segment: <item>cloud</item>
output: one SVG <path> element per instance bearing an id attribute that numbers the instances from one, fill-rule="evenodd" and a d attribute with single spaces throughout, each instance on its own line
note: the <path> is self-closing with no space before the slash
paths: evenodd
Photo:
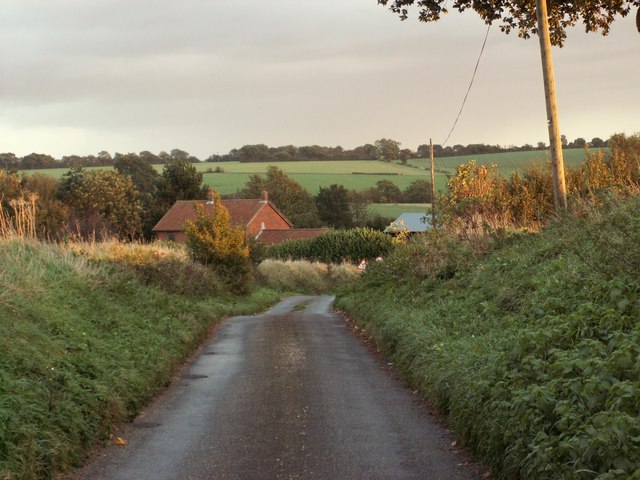
<path id="1" fill-rule="evenodd" d="M 35 143 L 51 154 L 92 153 L 100 149 L 137 151 L 182 148 L 202 157 L 247 143 L 340 145 L 350 147 L 391 136 L 412 149 L 432 136 L 438 142 L 448 133 L 466 90 L 486 28 L 474 12 L 452 12 L 436 24 L 422 25 L 414 19 L 404 22 L 372 0 L 273 0 L 269 2 L 192 0 L 180 2 L 164 0 L 5 0 L 0 25 L 0 55 L 3 59 L 3 74 L 0 78 L 0 149 L 29 153 Z M 545 138 L 546 128 L 539 56 L 535 39 L 527 41 L 492 30 L 473 90 L 451 142 L 532 143 Z M 624 19 L 606 39 L 572 32 L 565 48 L 555 53 L 561 109 L 568 126 L 565 130 L 570 138 L 579 129 L 634 128 L 629 112 L 640 100 L 634 84 L 640 69 L 637 63 L 637 33 L 631 38 Z M 599 115 L 585 115 L 592 104 Z M 627 123 L 612 120 L 616 114 Z"/>

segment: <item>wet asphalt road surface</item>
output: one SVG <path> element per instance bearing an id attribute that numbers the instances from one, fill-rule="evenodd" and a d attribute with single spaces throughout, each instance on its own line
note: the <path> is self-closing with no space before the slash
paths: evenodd
<path id="1" fill-rule="evenodd" d="M 76 479 L 142 480 L 267 479 L 479 479 L 478 467 L 466 464 L 464 454 L 451 448 L 453 440 L 441 426 L 429 416 L 424 405 L 389 373 L 385 363 L 363 346 L 339 317 L 331 313 L 333 297 L 293 297 L 285 300 L 268 312 L 259 316 L 231 318 L 222 324 L 202 352 L 171 387 L 145 410 L 144 414 L 115 434 L 129 441 L 125 446 L 111 446 L 98 452 L 88 464 L 70 477 Z"/>

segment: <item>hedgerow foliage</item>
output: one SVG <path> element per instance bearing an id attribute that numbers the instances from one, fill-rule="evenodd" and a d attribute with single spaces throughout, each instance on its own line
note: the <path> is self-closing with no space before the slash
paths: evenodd
<path id="1" fill-rule="evenodd" d="M 443 222 L 458 230 L 476 233 L 503 227 L 539 227 L 548 221 L 555 211 L 552 176 L 550 168 L 530 168 L 521 173 L 516 172 L 508 180 L 500 176 L 495 166 L 478 165 L 475 160 L 458 166 L 455 175 L 449 179 L 447 193 L 438 200 L 443 213 Z M 608 192 L 622 193 L 637 190 L 640 185 L 640 133 L 629 137 L 623 134 L 613 135 L 609 143 L 610 150 L 607 154 L 601 150 L 593 153 L 587 150 L 585 164 L 566 171 L 567 190 L 574 205 L 586 199 L 592 203 L 599 203 L 601 194 Z"/>
<path id="2" fill-rule="evenodd" d="M 212 209 L 206 212 L 203 205 L 193 204 L 196 211 L 196 220 L 187 222 L 185 232 L 187 239 L 187 248 L 193 259 L 206 265 L 210 265 L 230 287 L 238 293 L 247 293 L 250 289 L 252 277 L 249 248 L 246 243 L 245 234 L 242 228 L 231 225 L 228 211 L 221 203 L 218 194 L 213 191 L 211 201 Z"/>
<path id="3" fill-rule="evenodd" d="M 348 230 L 333 230 L 311 239 L 305 240 L 293 240 L 267 247 L 266 257 L 285 260 L 306 260 L 327 263 L 357 262 L 363 259 L 371 259 L 387 255 L 393 248 L 393 243 L 390 236 L 378 231 L 366 228 L 357 228 Z"/>
<path id="4" fill-rule="evenodd" d="M 640 269 L 640 197 L 621 202 L 613 197 L 577 216 L 568 216 L 539 232 L 498 239 L 491 254 L 471 254 L 469 246 L 437 233 L 398 249 L 383 262 L 371 264 L 354 291 L 340 297 L 337 303 L 366 328 L 408 381 L 447 416 L 459 439 L 491 466 L 497 478 L 602 480 L 640 478 L 640 281 L 637 273 Z"/>

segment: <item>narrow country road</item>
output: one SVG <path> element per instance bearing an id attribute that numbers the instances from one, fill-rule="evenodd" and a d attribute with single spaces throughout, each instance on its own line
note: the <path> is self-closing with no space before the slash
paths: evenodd
<path id="1" fill-rule="evenodd" d="M 466 465 L 464 455 L 450 448 L 453 440 L 428 414 L 424 406 L 400 383 L 390 375 L 384 363 L 359 342 L 339 317 L 331 313 L 333 297 L 290 297 L 262 315 L 229 319 L 222 324 L 202 352 L 168 391 L 160 397 L 131 425 L 116 434 L 127 439 L 129 445 L 109 447 L 97 453 L 88 465 L 71 475 L 74 479 L 144 480 L 285 479 L 480 479 L 472 466 Z"/>

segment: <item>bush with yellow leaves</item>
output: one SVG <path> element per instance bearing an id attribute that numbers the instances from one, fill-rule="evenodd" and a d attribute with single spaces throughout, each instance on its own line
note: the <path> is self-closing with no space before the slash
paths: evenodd
<path id="1" fill-rule="evenodd" d="M 252 270 L 249 256 L 250 252 L 246 240 L 245 233 L 242 228 L 231 225 L 228 210 L 221 204 L 219 196 L 216 192 L 212 192 L 211 200 L 206 209 L 203 205 L 193 204 L 196 211 L 196 221 L 188 221 L 186 226 L 187 248 L 190 255 L 194 260 L 210 266 L 216 271 L 234 293 L 244 294 L 249 292 L 252 279 Z"/>

